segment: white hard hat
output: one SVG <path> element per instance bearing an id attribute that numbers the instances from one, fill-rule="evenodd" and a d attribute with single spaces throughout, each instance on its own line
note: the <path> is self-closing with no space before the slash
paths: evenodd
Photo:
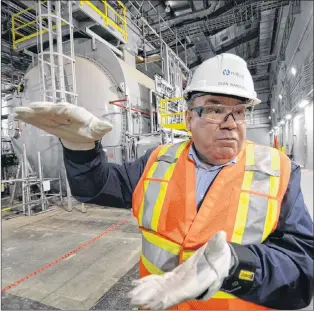
<path id="1" fill-rule="evenodd" d="M 201 92 L 218 94 L 229 95 L 245 98 L 251 100 L 253 105 L 259 104 L 261 101 L 258 99 L 255 91 L 252 77 L 247 67 L 245 60 L 236 55 L 228 53 L 223 53 L 203 62 L 195 71 L 190 82 L 185 89 L 183 94 L 186 100 L 188 101 L 192 92 Z"/>

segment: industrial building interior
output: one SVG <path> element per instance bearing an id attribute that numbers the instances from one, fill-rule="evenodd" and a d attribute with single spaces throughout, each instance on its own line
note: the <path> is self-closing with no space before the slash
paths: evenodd
<path id="1" fill-rule="evenodd" d="M 1 162 L 2 310 L 130 310 L 127 294 L 132 287 L 132 280 L 138 278 L 138 266 L 142 240 L 136 220 L 129 209 L 120 209 L 80 203 L 71 194 L 64 167 L 62 146 L 56 137 L 14 118 L 13 109 L 37 101 L 59 102 L 64 101 L 83 107 L 96 116 L 114 123 L 114 129 L 101 140 L 108 162 L 120 164 L 138 159 L 149 149 L 161 144 L 176 143 L 190 138 L 191 134 L 186 129 L 184 116 L 187 104 L 181 95 L 193 73 L 203 61 L 222 53 L 233 53 L 244 59 L 253 78 L 255 89 L 261 102 L 247 116 L 247 139 L 257 143 L 277 148 L 302 167 L 301 186 L 306 205 L 313 220 L 313 1 L 287 0 L 260 1 L 256 0 L 192 1 L 139 0 L 49 1 L 12 0 L 1 2 Z M 305 309 L 313 310 L 312 304 Z"/>

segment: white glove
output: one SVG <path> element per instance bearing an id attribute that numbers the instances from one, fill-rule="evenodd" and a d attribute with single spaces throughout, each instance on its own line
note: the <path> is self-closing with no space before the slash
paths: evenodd
<path id="1" fill-rule="evenodd" d="M 95 146 L 94 142 L 100 139 L 112 129 L 112 125 L 108 122 L 99 119 L 85 109 L 69 103 L 64 102 L 55 104 L 51 102 L 34 102 L 28 107 L 18 107 L 14 109 L 15 114 L 15 118 L 24 122 L 32 125 L 60 138 L 64 146 L 69 149 L 76 150 L 86 150 L 93 149 Z"/>
<path id="2" fill-rule="evenodd" d="M 207 300 L 219 291 L 225 278 L 229 276 L 229 270 L 232 268 L 233 262 L 230 248 L 226 240 L 226 232 L 219 231 L 204 245 L 199 249 L 186 261 L 173 270 L 162 275 L 151 275 L 132 282 L 136 286 L 128 295 L 131 300 L 131 306 L 134 307 L 149 309 L 166 309 L 183 302 L 195 299 L 207 290 L 207 292 L 201 300 Z"/>

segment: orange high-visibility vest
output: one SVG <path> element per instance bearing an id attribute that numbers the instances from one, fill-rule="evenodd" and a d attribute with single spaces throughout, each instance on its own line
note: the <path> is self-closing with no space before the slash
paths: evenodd
<path id="1" fill-rule="evenodd" d="M 189 257 L 218 231 L 223 230 L 227 232 L 227 241 L 245 245 L 255 243 L 261 243 L 276 229 L 282 200 L 286 191 L 290 176 L 290 160 L 276 149 L 248 142 L 239 154 L 235 165 L 225 166 L 217 176 L 206 195 L 198 212 L 196 207 L 195 174 L 195 163 L 188 157 L 191 140 L 179 144 L 159 146 L 151 155 L 133 195 L 133 214 L 137 219 L 142 235 L 142 249 L 140 261 L 140 278 L 152 274 L 162 274 L 173 269 Z M 195 300 L 186 302 L 172 308 L 178 310 L 207 310 L 268 309 L 219 290 L 209 301 L 201 301 Z"/>

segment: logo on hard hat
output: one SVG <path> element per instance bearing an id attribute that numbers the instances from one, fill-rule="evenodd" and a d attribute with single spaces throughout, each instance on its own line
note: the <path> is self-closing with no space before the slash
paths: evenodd
<path id="1" fill-rule="evenodd" d="M 233 72 L 228 69 L 224 69 L 223 71 L 223 75 L 228 75 L 226 76 L 230 75 L 235 76 L 239 78 L 242 78 L 243 80 L 244 76 L 244 75 L 237 72 Z"/>

